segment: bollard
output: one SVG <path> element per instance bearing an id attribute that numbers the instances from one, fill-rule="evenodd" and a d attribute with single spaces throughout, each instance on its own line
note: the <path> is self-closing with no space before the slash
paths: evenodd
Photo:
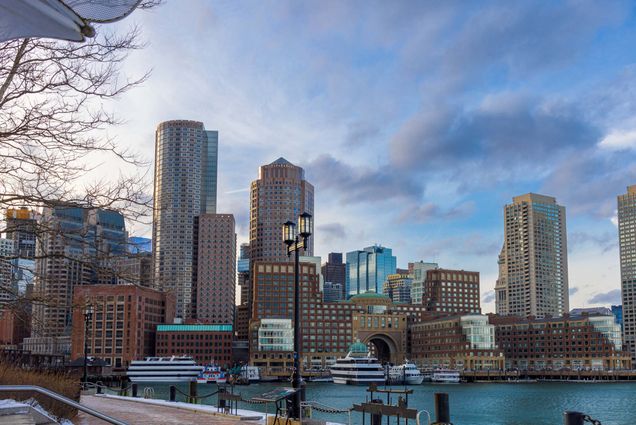
<path id="1" fill-rule="evenodd" d="M 138 395 L 138 384 L 134 383 L 132 385 L 132 397 L 137 397 Z"/>
<path id="2" fill-rule="evenodd" d="M 382 414 L 371 414 L 371 425 L 381 425 L 382 423 Z M 372 402 L 370 403 L 379 404 L 383 404 L 383 401 L 380 399 L 374 399 L 370 401 Z"/>
<path id="3" fill-rule="evenodd" d="M 126 381 L 122 380 L 120 382 L 120 388 L 119 395 L 122 396 L 127 396 Z"/>
<path id="4" fill-rule="evenodd" d="M 442 425 L 447 424 L 451 424 L 450 417 L 449 401 L 449 397 L 447 393 L 435 393 L 435 411 L 436 419 L 433 424 Z"/>
<path id="5" fill-rule="evenodd" d="M 189 402 L 192 403 L 196 404 L 197 402 L 197 398 L 196 400 L 197 394 L 197 382 L 196 380 L 194 381 L 190 381 L 189 389 L 189 393 L 190 397 L 189 398 Z"/>
<path id="6" fill-rule="evenodd" d="M 97 394 L 102 394 L 102 389 L 101 385 L 97 384 L 96 389 L 97 387 Z"/>
<path id="7" fill-rule="evenodd" d="M 584 425 L 584 414 L 580 412 L 572 411 L 565 411 L 564 414 L 564 425 Z"/>
<path id="8" fill-rule="evenodd" d="M 175 402 L 176 400 L 176 386 L 172 385 L 170 387 L 170 400 L 168 401 Z"/>

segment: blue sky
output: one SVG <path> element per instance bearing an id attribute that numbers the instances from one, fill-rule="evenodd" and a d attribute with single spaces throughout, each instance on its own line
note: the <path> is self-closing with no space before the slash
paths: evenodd
<path id="1" fill-rule="evenodd" d="M 620 300 L 617 234 L 615 223 L 616 196 L 636 181 L 636 41 L 634 4 L 617 1 L 504 1 L 496 2 L 436 1 L 393 2 L 383 1 L 253 1 L 171 1 L 156 10 L 136 13 L 115 27 L 118 31 L 137 22 L 150 45 L 130 56 L 123 71 L 135 76 L 152 67 L 152 76 L 144 86 L 126 94 L 112 107 L 126 123 L 110 131 L 125 146 L 132 146 L 149 159 L 153 157 L 155 125 L 167 119 L 195 119 L 220 132 L 219 212 L 236 214 L 239 241 L 247 241 L 249 182 L 257 177 L 258 166 L 282 156 L 306 169 L 306 178 L 316 186 L 316 254 L 325 256 L 329 251 L 347 251 L 378 243 L 394 248 L 400 267 L 414 260 L 437 261 L 442 266 L 480 271 L 484 311 L 493 311 L 492 294 L 503 235 L 502 208 L 513 196 L 531 191 L 553 196 L 567 208 L 571 306 L 601 305 Z"/>

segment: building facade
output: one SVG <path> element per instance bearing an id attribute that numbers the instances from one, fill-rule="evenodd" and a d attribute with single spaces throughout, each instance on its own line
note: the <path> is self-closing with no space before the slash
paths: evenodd
<path id="1" fill-rule="evenodd" d="M 496 297 L 496 310 L 498 314 L 543 317 L 547 315 L 558 316 L 569 312 L 566 217 L 565 207 L 558 205 L 555 198 L 531 193 L 512 198 L 514 203 L 504 206 L 504 242 L 499 258 L 499 276 L 495 287 Z"/>
<path id="2" fill-rule="evenodd" d="M 392 249 L 376 245 L 376 246 L 367 247 L 362 250 L 349 252 L 346 255 L 346 287 L 347 297 L 358 294 L 362 294 L 370 291 L 378 293 L 382 293 L 384 283 L 389 275 L 396 273 L 397 263 L 397 259 L 392 253 Z"/>
<path id="3" fill-rule="evenodd" d="M 232 324 L 234 320 L 236 299 L 236 243 L 235 222 L 233 214 L 204 214 L 199 217 L 198 252 L 198 268 L 196 288 L 196 298 L 193 304 L 196 308 L 195 315 L 198 321 L 209 323 L 227 323 Z"/>
<path id="4" fill-rule="evenodd" d="M 127 239 L 123 216 L 117 212 L 104 210 L 61 207 L 44 209 L 39 227 L 45 230 L 39 239 L 36 252 L 34 297 L 38 302 L 34 303 L 32 329 L 34 337 L 52 337 L 69 336 L 71 331 L 73 293 L 77 288 L 84 285 L 111 284 L 117 283 L 116 273 L 113 267 L 114 261 L 125 254 Z"/>
<path id="5" fill-rule="evenodd" d="M 391 298 L 394 303 L 400 303 L 411 304 L 411 293 L 413 277 L 407 273 L 397 273 L 388 275 L 386 280 L 383 285 L 383 293 Z"/>
<path id="6" fill-rule="evenodd" d="M 156 129 L 155 144 L 154 202 L 152 248 L 154 263 L 154 282 L 158 289 L 175 291 L 177 305 L 176 315 L 180 318 L 192 317 L 193 313 L 192 299 L 196 297 L 198 217 L 203 214 L 216 214 L 218 145 L 218 132 L 206 130 L 201 122 L 182 120 L 161 122 Z"/>
<path id="7" fill-rule="evenodd" d="M 495 326 L 489 323 L 487 316 L 476 314 L 471 315 L 455 316 L 414 324 L 411 328 L 412 347 L 411 358 L 416 364 L 425 369 L 434 368 L 448 368 L 456 370 L 502 370 L 504 366 L 504 354 L 498 347 L 495 340 Z"/>
<path id="8" fill-rule="evenodd" d="M 413 262 L 408 264 L 408 273 L 412 276 L 411 291 L 411 302 L 414 304 L 422 304 L 424 289 L 424 285 L 427 275 L 426 271 L 438 268 L 438 263 L 433 263 L 420 261 L 418 262 Z"/>
<path id="9" fill-rule="evenodd" d="M 340 287 L 342 292 L 338 298 L 332 300 L 346 299 L 345 289 L 346 275 L 346 266 L 344 262 L 342 253 L 332 253 L 334 252 L 328 254 L 328 261 L 322 265 L 321 272 L 325 282 L 330 282 L 336 286 Z"/>
<path id="10" fill-rule="evenodd" d="M 116 274 L 117 284 L 134 284 L 146 287 L 154 287 L 153 281 L 152 254 L 148 252 L 140 252 L 136 253 L 129 253 L 124 256 L 113 259 L 113 268 Z"/>
<path id="11" fill-rule="evenodd" d="M 567 314 L 563 317 L 538 319 L 490 315 L 489 320 L 496 328 L 496 342 L 504 352 L 506 360 L 506 369 L 533 370 L 598 370 L 631 369 L 632 362 L 628 352 L 623 350 L 620 328 L 611 315 L 593 315 L 571 316 Z"/>
<path id="12" fill-rule="evenodd" d="M 326 281 L 323 286 L 323 302 L 335 302 L 343 300 L 343 294 L 344 290 L 342 285 L 338 283 L 334 283 Z"/>
<path id="13" fill-rule="evenodd" d="M 37 221 L 34 212 L 28 208 L 23 207 L 19 208 L 11 208 L 7 209 L 5 220 L 6 224 L 5 234 L 7 239 L 13 240 L 16 245 L 16 255 L 21 258 L 30 259 L 35 258 Z"/>
<path id="14" fill-rule="evenodd" d="M 314 215 L 314 187 L 305 180 L 304 170 L 300 167 L 293 165 L 282 157 L 270 164 L 261 166 L 259 170 L 259 178 L 251 183 L 250 204 L 250 257 L 252 262 L 261 261 L 279 262 L 290 261 L 286 246 L 282 240 L 282 224 L 288 221 L 296 222 L 299 215 L 305 212 Z M 308 241 L 309 246 L 304 255 L 313 256 L 313 236 Z"/>
<path id="15" fill-rule="evenodd" d="M 14 267 L 13 267 L 16 254 L 16 244 L 14 240 L 10 239 L 0 238 L 0 307 L 9 302 L 17 297 L 17 288 L 14 282 Z"/>
<path id="16" fill-rule="evenodd" d="M 426 277 L 423 291 L 422 304 L 426 307 L 426 311 L 440 315 L 477 314 L 481 314 L 480 299 L 480 276 L 479 272 L 460 270 L 444 269 L 439 268 L 426 270 Z"/>
<path id="17" fill-rule="evenodd" d="M 627 193 L 618 196 L 618 209 L 617 207 L 619 241 L 620 259 L 621 281 L 622 313 L 623 321 L 623 336 L 626 348 L 631 353 L 633 362 L 636 362 L 636 185 L 632 185 L 627 188 Z"/>
<path id="18" fill-rule="evenodd" d="M 164 357 L 175 355 L 191 355 L 199 365 L 213 364 L 227 368 L 232 365 L 232 348 L 233 330 L 231 324 L 161 324 L 156 326 L 156 355 Z"/>
<path id="19" fill-rule="evenodd" d="M 102 359 L 108 364 L 116 368 L 126 368 L 133 360 L 155 355 L 156 325 L 174 320 L 175 301 L 172 295 L 154 289 L 133 285 L 87 285 L 76 288 L 73 299 L 73 323 L 71 351 L 71 359 L 84 358 L 85 310 L 88 305 L 93 306 L 93 313 L 88 325 L 88 351 L 86 355 Z"/>
<path id="20" fill-rule="evenodd" d="M 249 244 L 243 243 L 240 247 L 240 254 L 237 263 L 238 284 L 240 289 L 240 303 L 236 308 L 235 331 L 237 340 L 244 341 L 248 341 L 249 331 L 249 322 L 252 316 L 252 284 L 250 270 Z"/>

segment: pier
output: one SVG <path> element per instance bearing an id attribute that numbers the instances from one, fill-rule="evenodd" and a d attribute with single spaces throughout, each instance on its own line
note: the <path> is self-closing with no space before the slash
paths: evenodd
<path id="1" fill-rule="evenodd" d="M 573 370 L 567 371 L 546 370 L 528 371 L 510 371 L 488 370 L 481 370 L 479 371 L 462 371 L 460 375 L 462 379 L 467 382 L 481 382 L 485 381 L 490 382 L 513 381 L 570 381 L 574 382 L 581 381 L 600 381 L 604 382 L 621 381 L 636 381 L 636 370 L 625 370 L 603 371 L 586 370 L 582 371 Z"/>

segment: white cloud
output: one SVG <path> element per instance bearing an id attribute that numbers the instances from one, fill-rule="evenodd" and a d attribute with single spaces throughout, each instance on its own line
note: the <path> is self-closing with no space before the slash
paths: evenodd
<path id="1" fill-rule="evenodd" d="M 636 149 L 636 130 L 617 130 L 611 132 L 604 137 L 599 143 L 599 147 L 611 150 L 615 150 Z"/>

